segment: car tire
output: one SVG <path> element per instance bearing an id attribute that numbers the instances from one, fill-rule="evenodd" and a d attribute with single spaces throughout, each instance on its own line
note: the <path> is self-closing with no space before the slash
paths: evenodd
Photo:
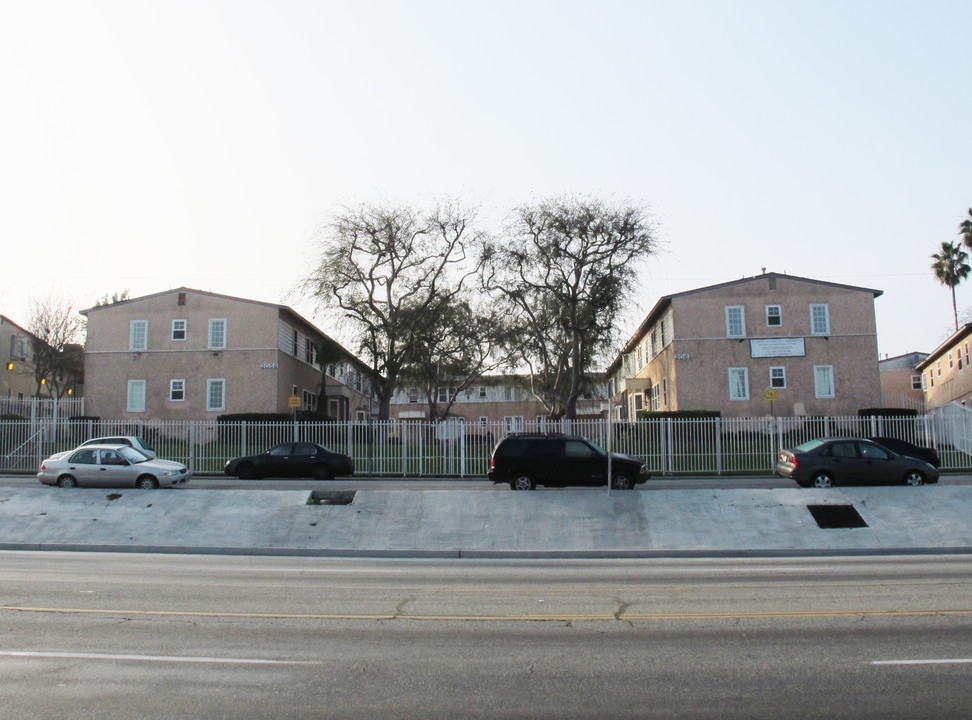
<path id="1" fill-rule="evenodd" d="M 904 484 L 911 486 L 920 486 L 925 484 L 926 480 L 924 474 L 917 470 L 911 470 L 904 476 Z"/>
<path id="2" fill-rule="evenodd" d="M 145 475 L 139 477 L 136 481 L 136 487 L 139 489 L 148 490 L 159 489 L 159 482 L 152 476 Z"/>
<path id="3" fill-rule="evenodd" d="M 314 480 L 331 480 L 333 477 L 327 465 L 318 465 L 313 468 L 312 476 Z"/>
<path id="4" fill-rule="evenodd" d="M 75 488 L 79 487 L 78 481 L 73 476 L 69 475 L 64 475 L 58 478 L 57 483 L 58 487 L 65 488 Z"/>
<path id="5" fill-rule="evenodd" d="M 823 471 L 818 471 L 811 477 L 811 487 L 818 488 L 832 488 L 835 484 L 832 476 L 830 473 Z"/>
<path id="6" fill-rule="evenodd" d="M 612 481 L 612 488 L 618 490 L 630 490 L 634 489 L 634 482 L 631 476 L 624 472 L 613 474 Z"/>
<path id="7" fill-rule="evenodd" d="M 532 477 L 525 473 L 520 472 L 514 474 L 510 481 L 510 485 L 511 489 L 520 491 L 527 490 L 535 490 L 536 484 Z"/>
<path id="8" fill-rule="evenodd" d="M 243 463 L 237 468 L 236 475 L 240 480 L 250 480 L 255 478 L 254 467 L 249 463 Z"/>

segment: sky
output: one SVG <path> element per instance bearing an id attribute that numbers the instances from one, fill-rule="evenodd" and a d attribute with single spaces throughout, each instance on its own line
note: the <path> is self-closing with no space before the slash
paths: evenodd
<path id="1" fill-rule="evenodd" d="M 967 48 L 972 2 L 950 1 L 562 0 L 359 0 L 0 1 L 0 313 L 26 325 L 32 304 L 50 297 L 81 309 L 124 289 L 135 297 L 183 286 L 290 306 L 352 347 L 294 288 L 312 266 L 318 229 L 340 207 L 381 201 L 429 206 L 438 198 L 456 197 L 495 218 L 518 205 L 557 195 L 587 195 L 645 203 L 658 221 L 659 251 L 646 263 L 621 334 L 625 340 L 661 296 L 771 271 L 884 291 L 875 301 L 880 355 L 934 350 L 954 329 L 950 290 L 938 283 L 929 267 L 942 242 L 953 242 L 972 202 L 972 58 Z M 960 319 L 972 320 L 972 278 L 957 288 Z"/>

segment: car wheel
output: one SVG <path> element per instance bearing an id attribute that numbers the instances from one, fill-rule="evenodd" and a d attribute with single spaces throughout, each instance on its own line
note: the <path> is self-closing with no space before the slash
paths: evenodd
<path id="1" fill-rule="evenodd" d="M 78 481 L 71 475 L 65 475 L 58 478 L 57 485 L 62 488 L 77 488 L 79 485 Z"/>
<path id="2" fill-rule="evenodd" d="M 630 475 L 626 473 L 618 473 L 613 475 L 612 480 L 612 488 L 619 490 L 630 490 L 634 488 L 634 483 Z"/>
<path id="3" fill-rule="evenodd" d="M 254 469 L 252 465 L 248 463 L 244 463 L 238 467 L 236 475 L 240 480 L 249 480 L 254 479 L 255 475 Z"/>
<path id="4" fill-rule="evenodd" d="M 159 488 L 159 483 L 154 477 L 146 475 L 138 478 L 136 482 L 136 487 L 140 489 L 150 490 Z"/>
<path id="5" fill-rule="evenodd" d="M 925 477 L 920 471 L 912 470 L 907 473 L 904 478 L 904 483 L 911 486 L 920 486 L 925 484 Z"/>
<path id="6" fill-rule="evenodd" d="M 813 475 L 811 485 L 816 488 L 830 488 L 834 486 L 833 478 L 829 473 L 821 471 L 816 473 Z"/>
<path id="7" fill-rule="evenodd" d="M 318 465 L 314 467 L 312 475 L 313 479 L 318 480 L 328 480 L 333 479 L 329 468 L 325 465 Z"/>
<path id="8" fill-rule="evenodd" d="M 511 490 L 535 490 L 536 486 L 535 482 L 532 477 L 524 473 L 517 473 L 510 482 Z"/>

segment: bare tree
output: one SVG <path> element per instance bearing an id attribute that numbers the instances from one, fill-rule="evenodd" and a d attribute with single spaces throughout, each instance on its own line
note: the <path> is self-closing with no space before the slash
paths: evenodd
<path id="1" fill-rule="evenodd" d="M 484 375 L 507 363 L 502 349 L 507 332 L 505 319 L 488 307 L 475 307 L 466 299 L 456 301 L 445 307 L 433 321 L 424 325 L 414 353 L 402 372 L 402 381 L 423 390 L 429 411 L 429 419 L 434 422 L 448 417 L 459 393 L 463 392 Z"/>
<path id="2" fill-rule="evenodd" d="M 515 209 L 507 237 L 501 242 L 484 242 L 484 287 L 508 313 L 515 328 L 510 349 L 519 365 L 528 371 L 531 392 L 543 405 L 552 418 L 576 417 L 577 401 L 591 388 L 591 369 L 613 345 L 616 322 L 636 281 L 639 264 L 656 250 L 655 225 L 646 207 L 632 202 L 610 202 L 594 198 L 557 197 Z"/>
<path id="3" fill-rule="evenodd" d="M 27 329 L 32 333 L 33 367 L 37 397 L 45 390 L 49 396 L 59 398 L 64 396 L 72 386 L 78 382 L 83 372 L 83 355 L 82 344 L 84 335 L 85 321 L 73 305 L 50 296 L 43 300 L 31 300 Z"/>
<path id="4" fill-rule="evenodd" d="M 444 203 L 425 211 L 406 206 L 361 205 L 339 211 L 320 233 L 321 260 L 302 283 L 303 292 L 315 299 L 324 310 L 335 313 L 348 324 L 351 336 L 358 338 L 358 350 L 370 359 L 375 377 L 380 420 L 389 418 L 391 400 L 399 381 L 399 375 L 414 353 L 428 323 L 433 322 L 461 291 L 473 271 L 466 249 L 475 213 L 455 203 Z"/>

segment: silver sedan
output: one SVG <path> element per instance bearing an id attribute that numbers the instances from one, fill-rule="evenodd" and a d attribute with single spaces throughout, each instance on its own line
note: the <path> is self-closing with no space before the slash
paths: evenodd
<path id="1" fill-rule="evenodd" d="M 126 445 L 88 445 L 68 452 L 56 454 L 43 461 L 37 476 L 42 484 L 64 487 L 132 487 L 151 489 L 167 486 L 175 486 L 186 483 L 192 474 L 184 464 L 170 461 L 150 458 L 140 451 Z"/>

